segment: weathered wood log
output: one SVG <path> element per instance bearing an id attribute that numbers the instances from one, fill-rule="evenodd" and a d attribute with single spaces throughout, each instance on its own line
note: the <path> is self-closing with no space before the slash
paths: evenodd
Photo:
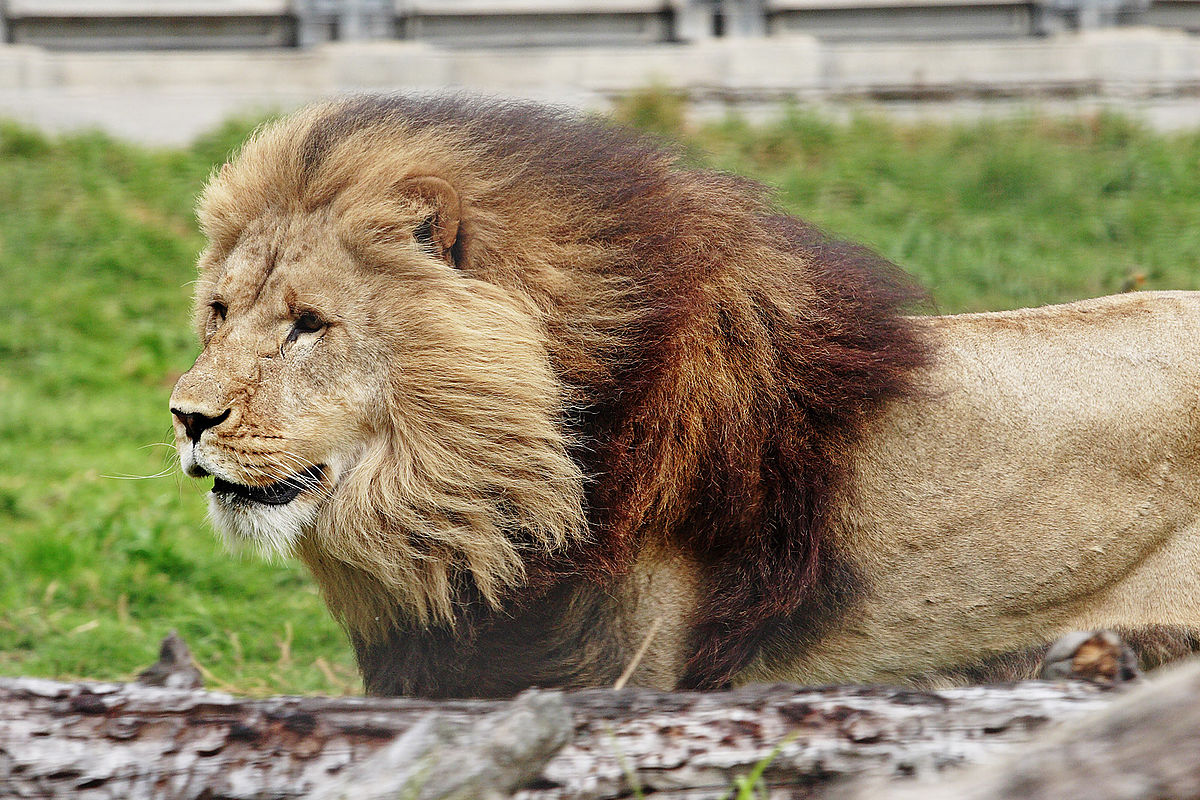
<path id="1" fill-rule="evenodd" d="M 494 800 L 501 800 L 535 779 L 547 762 L 571 737 L 572 719 L 559 692 L 528 692 L 519 697 L 506 708 L 489 713 L 477 721 L 452 720 L 439 713 L 429 715 L 388 746 L 325 786 L 307 795 L 306 800 Z"/>
<path id="2" fill-rule="evenodd" d="M 633 786 L 658 797 L 716 798 L 725 795 L 734 779 L 770 757 L 763 779 L 777 797 L 805 797 L 837 777 L 861 775 L 920 775 L 952 765 L 978 763 L 1034 736 L 1048 724 L 1102 709 L 1119 695 L 1086 685 L 1030 682 L 1008 686 L 967 688 L 933 692 L 873 687 L 826 688 L 758 687 L 708 694 L 672 694 L 638 690 L 590 690 L 562 695 L 571 716 L 570 740 L 517 796 L 525 800 L 594 799 L 626 796 Z M 0 679 L 0 796 L 95 798 L 291 798 L 317 792 L 436 712 L 441 720 L 463 725 L 510 706 L 504 702 L 358 698 L 288 697 L 254 700 L 207 692 L 153 688 L 134 684 L 64 683 L 27 679 Z"/>
<path id="3" fill-rule="evenodd" d="M 1158 672 L 1153 681 L 1127 693 L 1101 711 L 1079 717 L 992 761 L 937 780 L 926 779 L 906 786 L 886 785 L 874 782 L 856 785 L 839 795 L 839 800 L 877 800 L 885 792 L 889 800 L 1167 800 L 1195 800 L 1200 797 L 1200 663 L 1195 662 Z"/>

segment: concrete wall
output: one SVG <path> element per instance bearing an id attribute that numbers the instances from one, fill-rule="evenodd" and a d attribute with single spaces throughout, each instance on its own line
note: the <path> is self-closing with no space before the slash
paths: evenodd
<path id="1" fill-rule="evenodd" d="M 291 0 L 0 0 L 0 8 L 5 42 L 36 45 L 53 49 L 88 50 L 162 49 L 212 49 L 289 47 L 297 43 L 297 23 Z"/>
<path id="2" fill-rule="evenodd" d="M 604 109 L 617 97 L 656 82 L 684 94 L 701 114 L 737 108 L 754 113 L 788 100 L 834 109 L 876 108 L 906 115 L 1004 110 L 1040 102 L 1056 104 L 1118 104 L 1124 110 L 1143 109 L 1157 125 L 1200 125 L 1200 41 L 1184 34 L 1146 29 L 1114 29 L 1036 39 L 930 43 L 825 42 L 806 36 L 635 47 L 467 49 L 398 42 L 326 45 L 308 50 L 246 52 L 78 53 L 19 46 L 0 47 L 0 115 L 53 130 L 95 127 L 145 142 L 173 143 L 186 141 L 230 116 L 285 109 L 320 98 L 355 91 L 471 91 L 522 97 L 592 109 Z"/>
<path id="3" fill-rule="evenodd" d="M 0 0 L 0 39 L 11 44 L 30 44 L 60 50 L 306 48 L 333 41 L 421 41 L 457 47 L 600 46 L 699 41 L 707 39 L 806 34 L 829 40 L 934 40 L 1019 37 L 1112 25 L 1161 26 L 1200 31 L 1200 0 Z"/>
<path id="4" fill-rule="evenodd" d="M 765 20 L 769 34 L 807 33 L 825 40 L 847 41 L 878 40 L 918 40 L 1028 37 L 1038 32 L 1041 18 L 1034 3 L 998 0 L 994 2 L 910 3 L 875 6 L 865 2 L 843 3 L 792 0 L 775 4 Z"/>

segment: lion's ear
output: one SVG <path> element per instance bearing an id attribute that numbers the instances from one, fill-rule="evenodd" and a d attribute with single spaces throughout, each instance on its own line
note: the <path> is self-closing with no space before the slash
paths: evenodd
<path id="1" fill-rule="evenodd" d="M 456 266 L 455 249 L 461 216 L 461 204 L 457 193 L 448 181 L 432 176 L 422 176 L 405 180 L 400 186 L 401 191 L 417 198 L 424 202 L 430 209 L 429 215 L 413 229 L 413 237 L 422 246 L 428 248 L 452 266 Z"/>

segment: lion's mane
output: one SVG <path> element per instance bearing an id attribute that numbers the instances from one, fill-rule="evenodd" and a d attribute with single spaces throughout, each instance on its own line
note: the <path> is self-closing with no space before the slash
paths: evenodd
<path id="1" fill-rule="evenodd" d="M 727 174 L 681 166 L 678 157 L 656 143 L 595 120 L 521 103 L 388 96 L 354 98 L 302 112 L 266 128 L 209 184 L 200 214 L 216 258 L 269 208 L 337 208 L 353 251 L 366 262 L 386 262 L 390 247 L 409 246 L 388 221 L 398 214 L 390 187 L 409 174 L 434 174 L 453 185 L 462 201 L 461 222 L 449 256 L 460 273 L 496 286 L 521 321 L 469 328 L 477 339 L 497 330 L 522 341 L 495 343 L 493 358 L 469 363 L 477 378 L 471 387 L 439 388 L 432 373 L 426 388 L 441 418 L 435 436 L 409 435 L 420 420 L 402 418 L 404 402 L 390 404 L 397 439 L 370 456 L 335 496 L 326 515 L 357 542 L 332 556 L 309 544 L 301 553 L 317 574 L 331 607 L 357 637 L 370 625 L 360 607 L 383 584 L 390 599 L 420 621 L 469 637 L 486 628 L 490 615 L 535 603 L 569 579 L 604 585 L 627 572 L 640 549 L 654 541 L 682 550 L 706 566 L 706 601 L 695 612 L 690 662 L 683 685 L 702 688 L 724 685 L 754 655 L 766 631 L 785 623 L 804 629 L 853 591 L 824 545 L 826 500 L 841 478 L 861 430 L 884 401 L 911 391 L 910 375 L 927 360 L 926 349 L 899 311 L 918 295 L 891 265 L 864 249 L 829 240 L 815 229 L 775 210 L 762 186 Z M 427 487 L 433 516 L 411 506 L 413 481 Z M 518 372 L 543 357 L 550 381 Z M 454 438 L 456 413 L 476 433 Z M 433 525 L 422 537 L 395 535 L 396 519 L 407 532 Z M 524 396 L 505 387 L 527 379 L 536 384 Z M 333 574 L 336 558 L 354 567 Z M 487 352 L 478 339 L 464 353 Z M 472 398 L 455 411 L 455 393 Z"/>

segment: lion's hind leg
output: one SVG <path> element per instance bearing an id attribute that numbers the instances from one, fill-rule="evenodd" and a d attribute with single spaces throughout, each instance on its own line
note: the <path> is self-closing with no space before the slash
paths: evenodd
<path id="1" fill-rule="evenodd" d="M 1087 632 L 1075 632 L 1061 637 L 1048 648 L 1039 671 L 1039 677 L 1050 679 L 1081 679 L 1105 685 L 1111 685 L 1135 679 L 1144 671 L 1149 671 L 1200 652 L 1200 629 L 1177 625 L 1151 625 L 1146 626 Z"/>
<path id="2" fill-rule="evenodd" d="M 1052 680 L 1085 680 L 1105 685 L 1112 685 L 1135 679 L 1144 671 L 1149 671 L 1200 652 L 1200 628 L 1176 625 L 1150 625 L 1068 633 L 1053 642 L 1019 650 L 988 656 L 975 663 L 927 672 L 913 677 L 909 682 L 920 687 L 933 689 L 957 686 L 1003 683 L 1038 678 Z"/>
<path id="3" fill-rule="evenodd" d="M 1094 631 L 1076 631 L 1063 636 L 1050 645 L 1042 661 L 1038 675 L 1041 679 L 1054 680 L 1082 680 L 1105 686 L 1110 686 L 1134 680 L 1141 676 L 1138 656 L 1122 637 L 1110 630 Z"/>

